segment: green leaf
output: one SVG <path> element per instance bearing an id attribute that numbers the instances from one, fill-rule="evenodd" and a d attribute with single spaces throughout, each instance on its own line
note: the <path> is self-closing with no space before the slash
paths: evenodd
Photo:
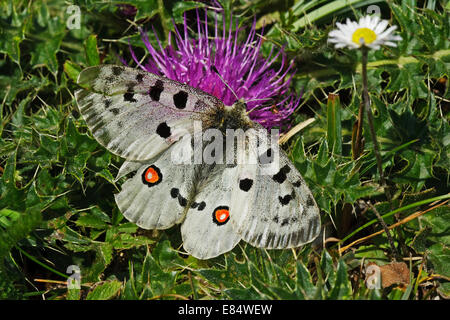
<path id="1" fill-rule="evenodd" d="M 135 15 L 135 20 L 139 20 L 143 18 L 151 18 L 155 15 L 159 13 L 159 9 L 158 2 L 157 0 L 150 1 L 144 0 L 139 0 L 131 2 L 128 3 L 134 5 L 137 9 L 138 10 L 136 16 Z"/>
<path id="2" fill-rule="evenodd" d="M 334 271 L 333 261 L 331 256 L 328 252 L 327 250 L 323 250 L 320 262 L 320 266 L 323 273 L 324 272 L 323 278 L 325 282 L 327 282 L 332 286 L 334 286 L 336 277 L 336 275 Z"/>
<path id="3" fill-rule="evenodd" d="M 184 261 L 178 254 L 171 246 L 169 240 L 164 240 L 166 241 L 159 242 L 157 246 L 153 250 L 152 254 L 157 258 L 161 266 L 161 268 L 167 270 L 176 267 L 184 265 Z"/>
<path id="4" fill-rule="evenodd" d="M 342 153 L 341 115 L 341 106 L 339 96 L 331 93 L 328 95 L 327 112 L 327 141 L 328 145 L 334 154 L 341 155 Z"/>
<path id="5" fill-rule="evenodd" d="M 64 33 L 55 34 L 48 33 L 44 34 L 41 34 L 42 40 L 37 42 L 36 42 L 34 50 L 31 53 L 31 60 L 30 62 L 34 69 L 35 68 L 44 67 L 48 68 L 53 75 L 56 76 L 58 69 L 58 63 L 56 55 L 58 51 L 59 52 L 62 41 L 65 35 Z"/>
<path id="6" fill-rule="evenodd" d="M 69 300 L 80 300 L 81 296 L 81 291 L 82 290 L 73 288 L 74 289 L 68 289 L 67 291 L 67 295 L 66 299 Z"/>
<path id="7" fill-rule="evenodd" d="M 93 208 L 90 212 L 84 213 L 83 212 L 77 220 L 76 223 L 78 226 L 95 228 L 99 229 L 103 229 L 107 227 L 110 222 L 110 218 L 107 215 L 97 208 Z"/>
<path id="8" fill-rule="evenodd" d="M 38 207 L 34 208 L 32 207 L 27 209 L 24 213 L 21 213 L 21 217 L 19 218 L 7 228 L 4 228 L 0 234 L 0 261 L 4 258 L 15 244 L 19 241 L 27 236 L 31 232 L 40 225 L 41 221 L 42 221 L 41 208 Z"/>
<path id="9" fill-rule="evenodd" d="M 16 221 L 20 216 L 20 212 L 14 211 L 16 210 L 11 210 L 7 208 L 4 208 L 0 210 L 0 227 L 5 228 L 11 227 L 15 220 Z"/>
<path id="10" fill-rule="evenodd" d="M 89 66 L 95 66 L 100 64 L 100 59 L 98 50 L 97 45 L 97 35 L 90 35 L 86 40 L 85 49 L 86 55 L 86 59 Z"/>
<path id="11" fill-rule="evenodd" d="M 28 8 L 24 7 L 21 13 L 17 12 L 16 4 L 11 1 L 7 10 L 3 10 L 4 15 L 0 18 L 0 53 L 4 53 L 8 55 L 11 60 L 18 65 L 20 65 L 20 58 L 21 54 L 20 45 L 25 38 L 25 36 L 30 26 L 30 22 Z M 6 1 L 4 5 L 6 6 Z"/>
<path id="12" fill-rule="evenodd" d="M 72 81 L 77 82 L 78 76 L 81 71 L 81 68 L 70 60 L 66 60 L 64 64 L 64 70 L 65 72 L 69 77 Z"/>
<path id="13" fill-rule="evenodd" d="M 345 299 L 350 299 L 352 295 L 352 291 L 351 284 L 348 278 L 347 273 L 347 269 L 344 260 L 340 258 L 336 272 L 336 279 L 333 287 L 329 295 L 330 299 L 340 300 Z"/>
<path id="14" fill-rule="evenodd" d="M 314 7 L 322 1 L 311 1 L 307 2 L 303 6 L 303 1 L 299 1 L 297 7 L 294 11 L 294 14 L 297 13 L 301 18 L 294 22 L 293 27 L 293 31 L 297 31 L 299 29 L 304 28 L 308 25 L 329 15 L 334 15 L 356 9 L 357 8 L 371 4 L 382 2 L 382 0 L 374 0 L 370 1 L 358 0 L 335 0 L 320 6 L 316 9 L 309 11 L 309 9 Z"/>
<path id="15" fill-rule="evenodd" d="M 182 1 L 175 3 L 175 4 L 172 9 L 172 16 L 174 17 L 175 23 L 179 24 L 183 23 L 183 15 L 185 11 L 187 11 L 198 8 L 203 8 L 207 5 L 205 4 L 200 2 L 192 1 Z"/>
<path id="16" fill-rule="evenodd" d="M 88 294 L 86 298 L 88 300 L 108 300 L 112 298 L 117 295 L 122 286 L 122 282 L 121 282 L 114 280 L 113 281 L 109 281 L 100 285 L 96 287 L 91 291 Z"/>
<path id="17" fill-rule="evenodd" d="M 296 290 L 298 295 L 304 299 L 314 299 L 315 294 L 316 296 L 317 289 L 314 285 L 312 281 L 312 278 L 308 270 L 303 264 L 301 261 L 297 262 L 297 286 Z"/>

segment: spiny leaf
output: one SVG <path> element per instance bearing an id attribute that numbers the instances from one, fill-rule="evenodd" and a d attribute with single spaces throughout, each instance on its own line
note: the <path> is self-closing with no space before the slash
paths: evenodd
<path id="1" fill-rule="evenodd" d="M 118 281 L 114 280 L 113 281 L 109 281 L 100 285 L 96 287 L 91 291 L 88 294 L 86 298 L 88 300 L 108 300 L 112 298 L 117 295 L 122 286 L 122 283 Z"/>

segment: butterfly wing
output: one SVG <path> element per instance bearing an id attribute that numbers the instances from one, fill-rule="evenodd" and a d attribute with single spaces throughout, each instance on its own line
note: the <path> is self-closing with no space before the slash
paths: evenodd
<path id="1" fill-rule="evenodd" d="M 190 146 L 190 139 L 182 139 L 163 152 L 154 161 L 140 162 L 124 162 L 119 172 L 118 177 L 137 170 L 135 175 L 127 180 L 122 186 L 121 192 L 115 195 L 115 199 L 119 209 L 128 220 L 134 222 L 140 227 L 146 229 L 166 229 L 182 221 L 186 211 L 187 199 L 181 195 L 188 195 L 192 189 L 191 184 L 194 173 L 194 167 L 190 165 L 179 164 L 173 165 L 173 157 L 179 153 L 186 145 Z"/>
<path id="2" fill-rule="evenodd" d="M 232 228 L 231 221 L 232 217 L 230 213 L 231 196 L 233 187 L 229 178 L 234 175 L 235 168 L 226 168 L 224 164 L 214 166 L 198 166 L 195 180 L 199 183 L 195 188 L 199 191 L 195 196 L 195 200 L 191 204 L 181 228 L 184 249 L 193 256 L 200 259 L 210 259 L 233 249 L 237 243 L 241 240 L 241 236 Z"/>
<path id="3" fill-rule="evenodd" d="M 199 114 L 212 108 L 216 108 L 223 104 L 220 100 L 204 92 L 172 80 L 143 71 L 123 66 L 102 65 L 87 68 L 80 73 L 78 80 L 78 84 L 85 88 L 76 92 L 75 97 L 80 111 L 94 137 L 102 145 L 113 153 L 129 160 L 148 160 L 159 154 L 184 135 L 193 131 L 193 121 L 199 118 Z"/>
<path id="4" fill-rule="evenodd" d="M 254 140 L 266 141 L 265 145 L 269 147 L 265 152 L 257 151 L 253 148 L 253 152 L 263 155 L 271 154 L 276 168 L 272 173 L 262 164 L 253 165 L 243 164 L 238 166 L 235 181 L 237 187 L 233 190 L 231 209 L 233 217 L 231 221 L 236 232 L 242 236 L 243 240 L 257 247 L 276 249 L 296 247 L 307 243 L 315 239 L 320 231 L 320 222 L 319 209 L 312 195 L 303 178 L 283 151 L 278 149 L 278 145 L 274 145 L 263 131 L 257 130 L 259 136 L 249 137 Z"/>

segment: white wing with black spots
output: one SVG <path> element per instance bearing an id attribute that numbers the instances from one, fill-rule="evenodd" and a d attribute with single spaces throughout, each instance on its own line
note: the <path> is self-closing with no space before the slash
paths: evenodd
<path id="1" fill-rule="evenodd" d="M 164 152 L 154 162 L 124 162 L 119 172 L 118 177 L 122 176 L 137 170 L 135 175 L 124 183 L 121 188 L 121 192 L 115 195 L 115 199 L 119 209 L 126 218 L 135 223 L 140 227 L 146 229 L 166 229 L 182 221 L 186 211 L 187 201 L 187 197 L 190 193 L 194 172 L 193 166 L 187 165 L 173 165 L 172 154 L 178 152 L 180 148 L 183 148 L 185 143 L 190 143 L 189 139 L 182 139 Z"/>
<path id="2" fill-rule="evenodd" d="M 232 106 L 225 107 L 220 100 L 198 89 L 144 71 L 121 66 L 104 65 L 87 68 L 80 73 L 78 82 L 83 89 L 76 92 L 75 96 L 80 112 L 92 134 L 98 142 L 113 153 L 126 159 L 115 179 L 135 173 L 123 183 L 121 190 L 115 197 L 118 207 L 125 217 L 145 229 L 166 229 L 180 223 L 185 251 L 198 258 L 205 259 L 215 257 L 232 249 L 242 239 L 257 247 L 274 248 L 285 248 L 296 247 L 312 241 L 318 235 L 320 228 L 319 208 L 304 180 L 287 156 L 269 136 L 266 130 L 248 118 L 245 102 L 239 101 Z M 198 150 L 195 142 L 199 136 L 192 135 L 208 133 L 198 131 L 195 122 L 200 120 L 203 128 L 214 129 L 229 139 L 228 129 L 245 132 L 243 144 L 234 147 L 236 164 L 198 164 L 195 160 L 199 152 L 214 151 L 213 159 L 217 154 L 216 149 L 203 145 Z M 229 147 L 222 156 L 228 159 Z"/>
<path id="3" fill-rule="evenodd" d="M 241 240 L 241 236 L 233 229 L 231 222 L 234 217 L 230 210 L 231 196 L 233 187 L 229 176 L 234 174 L 235 168 L 225 168 L 225 165 L 199 167 L 200 172 L 198 172 L 195 181 L 199 182 L 196 187 L 198 192 L 191 204 L 181 228 L 184 249 L 190 254 L 200 259 L 207 259 L 212 258 L 229 251 Z"/>
<path id="4" fill-rule="evenodd" d="M 78 84 L 85 88 L 76 92 L 75 96 L 79 109 L 91 132 L 98 142 L 113 153 L 130 160 L 148 160 L 157 155 L 183 136 L 193 132 L 193 120 L 201 120 L 201 114 L 211 109 L 223 105 L 220 100 L 204 92 L 160 76 L 132 68 L 109 65 L 89 67 L 82 71 L 78 78 Z"/>
<path id="5" fill-rule="evenodd" d="M 239 165 L 233 182 L 239 187 L 234 189 L 232 196 L 231 210 L 234 218 L 232 222 L 235 231 L 242 236 L 243 240 L 255 246 L 275 249 L 296 247 L 310 242 L 316 238 L 320 231 L 320 222 L 319 209 L 312 195 L 303 178 L 283 151 L 279 150 L 277 163 L 274 167 L 278 169 L 269 175 L 263 165 Z M 278 146 L 267 142 L 269 152 L 259 151 L 259 155 L 276 154 Z M 260 134 L 258 139 L 264 139 Z M 277 157 L 272 155 L 275 160 Z"/>

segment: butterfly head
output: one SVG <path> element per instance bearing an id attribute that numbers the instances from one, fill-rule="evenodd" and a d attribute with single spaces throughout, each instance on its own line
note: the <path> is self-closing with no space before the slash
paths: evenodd
<path id="1" fill-rule="evenodd" d="M 203 121 L 207 128 L 208 127 L 215 128 L 224 131 L 227 129 L 241 129 L 245 130 L 252 127 L 252 122 L 247 114 L 247 106 L 243 99 L 240 99 L 230 106 L 223 106 L 215 109 L 211 112 L 207 114 Z"/>
<path id="2" fill-rule="evenodd" d="M 244 99 L 240 98 L 242 99 L 237 100 L 232 106 L 232 108 L 238 111 L 245 113 L 247 109 L 247 104 L 246 104 Z"/>

